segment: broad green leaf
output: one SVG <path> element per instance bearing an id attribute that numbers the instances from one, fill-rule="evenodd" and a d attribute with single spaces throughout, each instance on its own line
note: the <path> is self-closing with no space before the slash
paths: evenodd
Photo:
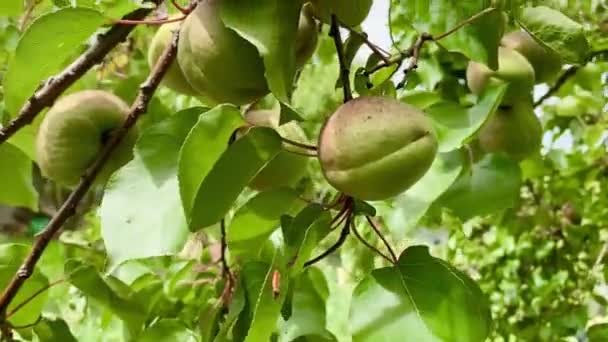
<path id="1" fill-rule="evenodd" d="M 16 147 L 9 143 L 5 143 L 0 146 L 0 176 L 0 204 L 17 207 L 25 207 L 34 211 L 38 211 L 38 193 L 34 187 L 33 182 L 33 164 L 29 157 Z"/>
<path id="2" fill-rule="evenodd" d="M 317 247 L 319 242 L 330 232 L 331 215 L 320 204 L 311 204 L 306 207 L 293 219 L 289 225 L 282 225 L 282 229 L 286 247 L 286 255 L 289 262 L 292 275 L 296 275 L 302 272 L 305 262 L 309 260 L 313 251 Z"/>
<path id="3" fill-rule="evenodd" d="M 454 182 L 460 174 L 463 168 L 463 159 L 461 151 L 454 151 L 450 153 L 441 153 L 437 155 L 430 168 L 424 176 L 420 180 L 404 193 L 398 196 L 395 200 L 391 211 L 388 217 L 388 225 L 391 229 L 392 233 L 401 238 L 405 237 L 406 233 L 416 226 L 419 220 L 423 217 L 434 201 L 444 193 Z"/>
<path id="4" fill-rule="evenodd" d="M 9 64 L 4 83 L 5 98 L 7 111 L 14 116 L 29 96 L 31 96 L 41 82 L 61 69 L 69 57 L 80 50 L 81 44 L 95 32 L 106 20 L 100 12 L 91 9 L 81 8 L 65 8 L 38 18 L 30 25 L 20 40 L 14 56 Z"/>
<path id="5" fill-rule="evenodd" d="M 402 2 L 402 14 L 407 22 L 411 25 L 420 33 L 426 32 L 435 35 L 444 33 L 488 7 L 489 1 L 417 0 L 407 0 Z M 494 69 L 498 66 L 497 54 L 499 42 L 502 34 L 504 19 L 500 11 L 494 10 L 437 42 L 450 51 L 462 53 L 470 59 L 483 63 Z"/>
<path id="6" fill-rule="evenodd" d="M 559 11 L 545 6 L 524 8 L 519 19 L 521 26 L 546 47 L 555 52 L 567 63 L 582 63 L 587 57 L 589 53 L 589 44 L 586 38 L 583 26 L 568 17 Z"/>
<path id="7" fill-rule="evenodd" d="M 441 101 L 441 95 L 434 91 L 412 91 L 405 94 L 399 100 L 424 110 L 429 107 Z"/>
<path id="8" fill-rule="evenodd" d="M 152 325 L 144 330 L 141 336 L 136 340 L 139 342 L 173 342 L 177 341 L 190 342 L 194 342 L 198 341 L 196 336 L 185 324 L 185 323 L 177 319 L 163 319 L 156 322 Z"/>
<path id="9" fill-rule="evenodd" d="M 221 4 L 221 17 L 226 26 L 234 30 L 257 48 L 264 61 L 266 76 L 270 90 L 282 102 L 289 103 L 292 92 L 294 78 L 296 70 L 295 59 L 295 46 L 297 29 L 302 0 L 293 0 L 289 1 L 279 0 L 263 0 L 259 1 L 241 0 L 224 0 Z"/>
<path id="10" fill-rule="evenodd" d="M 600 342 L 608 340 L 608 323 L 602 323 L 598 324 L 595 324 L 587 328 L 587 337 L 589 342 Z"/>
<path id="11" fill-rule="evenodd" d="M 15 16 L 20 14 L 23 10 L 23 8 L 24 0 L 3 0 L 0 4 L 0 17 L 9 16 Z"/>
<path id="12" fill-rule="evenodd" d="M 52 320 L 48 318 L 44 317 L 41 321 L 34 326 L 34 331 L 40 342 L 53 342 L 57 341 L 68 342 L 77 342 L 77 339 L 73 335 L 65 321 L 61 319 Z"/>
<path id="13" fill-rule="evenodd" d="M 190 216 L 189 225 L 191 230 L 195 231 L 218 222 L 223 218 L 239 195 L 262 168 L 280 152 L 282 144 L 281 136 L 273 129 L 265 127 L 251 128 L 248 133 L 229 146 L 206 176 L 198 190 Z"/>
<path id="14" fill-rule="evenodd" d="M 236 129 L 246 124 L 237 107 L 230 105 L 220 105 L 201 115 L 199 120 L 189 133 L 180 150 L 178 176 L 182 204 L 187 217 L 191 214 L 198 191 L 205 178 L 209 173 L 216 162 L 228 147 L 229 140 Z"/>
<path id="15" fill-rule="evenodd" d="M 401 341 L 407 333 L 407 341 L 484 342 L 490 331 L 491 320 L 489 306 L 481 290 L 467 275 L 440 259 L 431 256 L 425 246 L 408 247 L 401 255 L 397 265 L 375 270 L 358 284 L 354 291 L 350 313 L 353 342 Z"/>
<path id="16" fill-rule="evenodd" d="M 26 281 L 7 308 L 8 322 L 15 326 L 23 326 L 35 323 L 41 314 L 48 297 L 48 291 L 43 291 L 22 307 L 16 311 L 12 311 L 35 294 L 35 293 L 48 287 L 49 283 L 48 279 L 40 272 L 39 267 L 35 267 L 34 271 L 30 278 Z M 5 244 L 0 246 L 0 288 L 4 289 L 16 274 L 25 258 L 29 254 L 30 246 L 19 244 Z"/>
<path id="17" fill-rule="evenodd" d="M 177 253 L 183 246 L 189 233 L 181 203 L 177 177 L 178 159 L 180 148 L 189 131 L 195 124 L 203 108 L 194 108 L 180 112 L 149 128 L 142 134 L 135 147 L 135 158 L 114 174 L 106 188 L 99 212 L 101 220 L 101 230 L 107 252 L 112 264 L 117 265 L 126 260 Z"/>
<path id="18" fill-rule="evenodd" d="M 328 296 L 328 285 L 324 275 L 318 268 L 311 267 L 294 280 L 293 289 L 293 294 L 291 300 L 291 310 L 289 319 L 280 328 L 279 342 L 287 342 L 292 341 L 300 337 L 306 337 L 310 336 L 313 341 L 325 342 L 336 341 L 335 337 L 326 329 L 326 321 L 327 319 L 325 306 Z"/>
<path id="19" fill-rule="evenodd" d="M 489 88 L 482 96 L 477 104 L 469 108 L 465 108 L 458 104 L 449 102 L 444 102 L 433 105 L 425 110 L 433 121 L 438 136 L 440 152 L 448 152 L 462 147 L 467 140 L 476 133 L 486 120 L 491 115 L 497 110 L 501 102 L 507 86 L 504 84 L 497 87 Z"/>
<path id="20" fill-rule="evenodd" d="M 465 171 L 437 201 L 437 205 L 451 209 L 456 215 L 465 220 L 475 216 L 485 215 L 497 211 L 513 207 L 518 199 L 521 185 L 521 171 L 517 163 L 505 156 L 498 154 L 488 154 L 470 169 Z"/>
<path id="21" fill-rule="evenodd" d="M 281 216 L 301 207 L 304 203 L 298 197 L 297 191 L 285 188 L 281 188 L 274 190 L 260 193 L 247 202 L 246 204 L 237 211 L 227 230 L 227 241 L 230 252 L 235 256 L 256 258 L 263 244 L 279 225 Z"/>
<path id="22" fill-rule="evenodd" d="M 95 268 L 75 259 L 71 259 L 66 262 L 65 271 L 69 282 L 85 294 L 89 298 L 94 300 L 104 307 L 110 310 L 124 321 L 129 327 L 131 331 L 139 330 L 146 317 L 144 309 L 140 307 L 137 303 L 129 298 L 125 298 L 124 295 L 115 291 L 116 287 L 111 287 L 101 276 Z M 113 282 L 118 282 L 117 278 L 113 278 Z"/>

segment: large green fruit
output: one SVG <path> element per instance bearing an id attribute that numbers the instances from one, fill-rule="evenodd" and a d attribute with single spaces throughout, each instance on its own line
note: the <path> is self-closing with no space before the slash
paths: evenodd
<path id="1" fill-rule="evenodd" d="M 518 160 L 524 159 L 539 149 L 541 144 L 542 136 L 542 128 L 539 120 L 534 113 L 532 104 L 528 101 L 520 101 L 509 107 L 502 107 L 481 127 L 479 134 L 479 142 L 482 149 L 488 153 L 503 152 Z"/>
<path id="2" fill-rule="evenodd" d="M 311 0 L 315 16 L 325 23 L 330 24 L 331 22 L 331 14 L 335 14 L 340 21 L 351 27 L 355 27 L 361 24 L 369 14 L 373 0 Z"/>
<path id="3" fill-rule="evenodd" d="M 504 36 L 501 41 L 502 46 L 515 50 L 525 57 L 534 68 L 536 82 L 549 82 L 553 80 L 559 72 L 561 68 L 561 59 L 557 54 L 539 44 L 530 34 L 525 31 L 514 31 Z"/>
<path id="4" fill-rule="evenodd" d="M 98 90 L 86 90 L 65 96 L 58 100 L 48 112 L 41 125 L 37 136 L 36 145 L 37 158 L 42 174 L 60 184 L 70 186 L 77 184 L 80 178 L 98 155 L 114 130 L 121 126 L 126 118 L 129 108 L 121 99 L 110 93 Z M 99 183 L 105 182 L 113 172 L 128 162 L 132 157 L 132 148 L 138 136 L 134 126 L 129 132 L 104 166 L 97 178 Z"/>
<path id="5" fill-rule="evenodd" d="M 337 109 L 326 122 L 320 134 L 318 150 L 321 167 L 327 181 L 339 191 L 363 200 L 382 200 L 403 192 L 419 180 L 426 172 L 434 160 L 438 146 L 431 122 L 422 111 L 415 107 L 389 98 L 379 97 L 360 97 L 346 103 Z"/>
<path id="6" fill-rule="evenodd" d="M 311 58 L 316 48 L 318 41 L 318 33 L 316 21 L 314 19 L 311 11 L 312 11 L 310 4 L 305 4 L 300 14 L 296 39 L 296 65 L 298 69 L 302 68 L 305 63 Z"/>
<path id="7" fill-rule="evenodd" d="M 151 42 L 147 57 L 148 65 L 152 68 L 160 57 L 165 49 L 170 44 L 173 35 L 173 31 L 179 28 L 180 23 L 178 22 L 164 24 L 158 29 Z M 162 84 L 175 91 L 186 95 L 195 96 L 199 94 L 190 86 L 176 60 L 174 61 L 167 71 L 162 81 Z"/>
<path id="8" fill-rule="evenodd" d="M 220 18 L 219 11 L 220 0 L 207 0 L 199 2 L 196 8 L 187 18 L 183 24 L 178 47 L 178 62 L 191 86 L 204 97 L 218 103 L 231 103 L 239 105 L 251 102 L 267 94 L 269 90 L 265 79 L 263 62 L 255 46 L 224 25 Z"/>
<path id="9" fill-rule="evenodd" d="M 470 61 L 467 68 L 466 73 L 468 87 L 474 94 L 478 95 L 482 93 L 486 87 L 494 83 L 498 80 L 504 81 L 510 83 L 503 99 L 503 103 L 508 105 L 523 99 L 529 99 L 532 95 L 532 91 L 535 81 L 535 74 L 532 65 L 528 62 L 526 58 L 516 51 L 508 48 L 499 47 L 498 61 L 499 65 L 498 70 L 493 70 L 483 64 L 474 61 Z"/>
<path id="10" fill-rule="evenodd" d="M 578 97 L 574 95 L 567 95 L 558 102 L 555 107 L 557 116 L 566 117 L 575 117 L 580 116 L 586 113 L 588 109 L 584 101 Z"/>
<path id="11" fill-rule="evenodd" d="M 308 152 L 304 149 L 284 142 L 282 151 L 261 170 L 252 181 L 249 186 L 253 189 L 260 191 L 265 191 L 273 188 L 293 186 L 305 175 L 308 161 L 308 157 L 299 154 Z M 245 116 L 246 121 L 251 124 L 257 126 L 261 126 L 274 128 L 282 137 L 297 142 L 306 144 L 308 140 L 303 130 L 296 122 L 292 121 L 279 126 L 280 113 L 278 111 L 266 110 L 253 110 L 248 112 Z"/>

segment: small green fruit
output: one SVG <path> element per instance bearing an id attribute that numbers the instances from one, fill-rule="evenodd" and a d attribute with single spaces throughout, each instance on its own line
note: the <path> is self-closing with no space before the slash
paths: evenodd
<path id="1" fill-rule="evenodd" d="M 164 24 L 158 29 L 151 42 L 147 57 L 148 65 L 152 68 L 160 57 L 167 46 L 171 42 L 174 30 L 179 29 L 181 23 L 177 22 Z M 192 96 L 197 96 L 198 94 L 187 81 L 177 61 L 174 61 L 167 71 L 162 81 L 162 84 L 179 93 Z"/>
<path id="2" fill-rule="evenodd" d="M 121 99 L 110 93 L 98 90 L 86 90 L 65 96 L 58 100 L 48 112 L 41 125 L 37 136 L 36 145 L 37 158 L 42 174 L 60 184 L 67 186 L 72 186 L 77 184 L 80 178 L 98 155 L 114 130 L 121 126 L 126 118 L 129 108 Z M 97 178 L 97 183 L 105 183 L 112 173 L 125 164 L 132 158 L 132 149 L 137 137 L 137 133 L 133 127 L 104 166 Z"/>
<path id="3" fill-rule="evenodd" d="M 361 24 L 369 14 L 373 0 L 311 0 L 315 16 L 325 23 L 330 24 L 331 22 L 331 15 L 335 14 L 340 21 L 351 27 L 355 27 Z"/>
<path id="4" fill-rule="evenodd" d="M 499 47 L 498 61 L 499 65 L 498 70 L 492 70 L 485 65 L 474 61 L 469 62 L 466 72 L 467 82 L 469 88 L 474 94 L 479 95 L 483 92 L 486 87 L 498 80 L 510 83 L 503 99 L 503 103 L 508 105 L 520 100 L 531 98 L 531 94 L 535 79 L 534 69 L 524 56 L 514 50 L 502 47 Z"/>
<path id="5" fill-rule="evenodd" d="M 264 191 L 280 187 L 287 187 L 295 185 L 306 173 L 308 161 L 308 157 L 295 153 L 308 153 L 305 149 L 284 142 L 282 151 L 261 170 L 252 181 L 249 186 L 253 189 L 260 191 Z M 274 128 L 282 137 L 293 141 L 306 144 L 307 138 L 303 130 L 296 122 L 292 121 L 279 126 L 280 113 L 278 111 L 266 110 L 253 110 L 248 112 L 245 116 L 246 121 L 251 124 L 257 126 L 261 126 Z"/>
<path id="6" fill-rule="evenodd" d="M 555 109 L 558 116 L 567 117 L 575 117 L 583 115 L 587 112 L 587 107 L 581 99 L 576 96 L 572 95 L 568 95 L 560 100 L 556 105 Z"/>
<path id="7" fill-rule="evenodd" d="M 527 101 L 520 101 L 509 107 L 500 108 L 481 128 L 479 134 L 479 142 L 482 149 L 488 153 L 503 152 L 517 160 L 524 159 L 539 149 L 541 144 L 542 136 L 542 128 L 539 120 L 534 113 L 532 104 Z"/>
<path id="8" fill-rule="evenodd" d="M 296 39 L 296 65 L 298 69 L 301 69 L 304 65 L 312 56 L 316 48 L 318 41 L 318 33 L 316 21 L 314 19 L 311 10 L 310 4 L 305 4 L 300 14 Z"/>
<path id="9" fill-rule="evenodd" d="M 501 41 L 501 46 L 515 50 L 525 57 L 534 68 L 536 82 L 551 82 L 558 74 L 561 68 L 561 59 L 557 54 L 538 43 L 530 34 L 525 31 L 514 31 L 504 36 Z"/>
<path id="10" fill-rule="evenodd" d="M 321 132 L 319 140 L 319 159 L 324 176 L 330 184 L 340 191 L 363 200 L 382 200 L 396 195 L 406 190 L 420 179 L 430 167 L 436 155 L 438 144 L 431 122 L 420 109 L 386 97 L 360 97 L 344 104 L 337 109 L 326 122 Z"/>
<path id="11" fill-rule="evenodd" d="M 187 18 L 183 24 L 179 42 L 177 58 L 180 66 L 191 86 L 204 97 L 218 103 L 231 103 L 239 105 L 251 102 L 265 95 L 269 92 L 264 73 L 265 72 L 263 62 L 255 46 L 224 25 L 219 14 L 220 0 L 208 0 L 199 2 L 196 8 Z"/>

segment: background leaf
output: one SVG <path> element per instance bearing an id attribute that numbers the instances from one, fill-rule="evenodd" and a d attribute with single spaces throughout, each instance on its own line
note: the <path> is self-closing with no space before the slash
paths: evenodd
<path id="1" fill-rule="evenodd" d="M 0 145 L 0 165 L 9 166 L 11 167 L 0 167 L 0 203 L 5 205 L 28 208 L 34 211 L 38 211 L 38 193 L 34 187 L 33 182 L 33 162 L 22 151 L 8 143 Z"/>

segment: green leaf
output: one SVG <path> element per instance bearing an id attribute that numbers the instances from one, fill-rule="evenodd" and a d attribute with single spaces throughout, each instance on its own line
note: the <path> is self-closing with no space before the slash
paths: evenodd
<path id="1" fill-rule="evenodd" d="M 546 47 L 555 52 L 567 63 L 582 63 L 587 57 L 590 50 L 589 44 L 586 38 L 583 26 L 569 18 L 561 12 L 545 6 L 524 8 L 519 19 L 520 25 Z"/>
<path id="2" fill-rule="evenodd" d="M 353 215 L 358 215 L 369 216 L 373 217 L 376 216 L 376 211 L 375 207 L 368 203 L 367 202 L 356 199 L 354 199 Z"/>
<path id="3" fill-rule="evenodd" d="M 45 290 L 49 286 L 49 281 L 40 271 L 39 267 L 35 267 L 33 273 L 23 285 L 8 307 L 6 313 L 9 315 L 8 322 L 15 326 L 23 326 L 35 323 L 41 314 L 47 300 L 49 291 Z M 21 244 L 5 244 L 0 246 L 0 288 L 4 289 L 16 274 L 25 258 L 29 253 L 31 247 Z M 30 301 L 18 310 L 12 313 L 15 308 L 23 303 L 35 294 L 41 290 L 43 290 Z"/>
<path id="4" fill-rule="evenodd" d="M 0 3 L 0 17 L 9 16 L 15 16 L 20 14 L 23 10 L 23 8 L 24 0 L 5 0 L 1 2 Z"/>
<path id="5" fill-rule="evenodd" d="M 201 115 L 199 120 L 189 133 L 181 148 L 178 163 L 178 175 L 181 199 L 186 216 L 189 217 L 192 211 L 198 191 L 205 178 L 210 172 L 214 165 L 225 151 L 227 149 L 229 140 L 237 128 L 245 124 L 238 108 L 231 105 L 220 105 Z"/>
<path id="6" fill-rule="evenodd" d="M 438 136 L 439 144 L 439 152 L 447 152 L 461 148 L 468 139 L 475 134 L 487 119 L 491 115 L 497 110 L 502 100 L 506 87 L 506 83 L 499 86 L 490 88 L 484 93 L 475 106 L 469 108 L 465 108 L 456 103 L 444 102 L 433 105 L 425 110 L 433 121 Z"/>
<path id="7" fill-rule="evenodd" d="M 53 342 L 57 341 L 68 342 L 77 342 L 77 340 L 72 334 L 68 326 L 64 320 L 60 319 L 51 320 L 51 319 L 44 317 L 41 321 L 34 326 L 34 331 L 40 342 Z"/>
<path id="8" fill-rule="evenodd" d="M 480 12 L 489 6 L 489 1 L 464 1 L 442 0 L 431 1 L 427 0 L 408 0 L 401 2 L 404 18 L 411 25 L 420 33 L 426 32 L 435 35 L 442 34 L 450 30 L 460 23 Z M 459 52 L 471 59 L 487 65 L 494 70 L 498 65 L 497 54 L 499 42 L 503 31 L 504 19 L 501 12 L 497 10 L 485 15 L 437 42 L 451 52 Z"/>
<path id="9" fill-rule="evenodd" d="M 263 167 L 279 153 L 282 147 L 282 139 L 274 129 L 266 127 L 256 127 L 249 130 L 249 132 L 231 145 L 215 164 L 205 178 L 198 191 L 190 218 L 189 227 L 194 231 L 208 226 L 218 222 L 223 218 L 239 195 Z"/>
<path id="10" fill-rule="evenodd" d="M 227 241 L 230 252 L 235 256 L 255 258 L 258 254 L 263 244 L 273 232 L 279 226 L 281 215 L 289 213 L 294 209 L 299 209 L 303 203 L 298 197 L 298 193 L 293 190 L 285 188 L 282 188 L 258 194 L 237 211 L 228 228 L 227 233 Z"/>
<path id="11" fill-rule="evenodd" d="M 136 340 L 139 342 L 172 342 L 176 341 L 191 342 L 199 341 L 196 336 L 182 321 L 175 319 L 163 319 L 156 322 L 149 327 L 145 329 L 141 336 Z"/>
<path id="12" fill-rule="evenodd" d="M 228 336 L 231 330 L 237 322 L 237 320 L 242 313 L 246 306 L 245 289 L 241 280 L 237 285 L 228 310 L 228 314 L 226 316 L 222 326 L 213 340 L 215 342 L 221 342 L 228 341 Z"/>
<path id="13" fill-rule="evenodd" d="M 282 223 L 282 229 L 286 247 L 286 256 L 290 263 L 291 274 L 296 275 L 302 272 L 305 262 L 310 259 L 312 253 L 319 243 L 330 231 L 330 226 L 331 216 L 320 204 L 311 204 L 306 207 L 293 219 L 289 225 Z M 289 220 L 282 220 L 286 223 Z"/>
<path id="14" fill-rule="evenodd" d="M 282 102 L 289 103 L 292 92 L 294 78 L 296 70 L 295 59 L 295 46 L 298 21 L 303 0 L 293 0 L 289 1 L 279 0 L 265 0 L 253 2 L 249 0 L 223 0 L 221 4 L 221 17 L 226 26 L 232 29 L 255 46 L 263 58 L 266 71 L 266 76 L 271 92 Z"/>
<path id="15" fill-rule="evenodd" d="M 81 8 L 65 8 L 38 18 L 30 25 L 20 40 L 14 56 L 10 61 L 4 82 L 6 108 L 9 113 L 14 116 L 29 96 L 31 96 L 41 82 L 61 69 L 70 57 L 80 50 L 81 44 L 95 32 L 106 20 L 100 12 L 91 9 Z"/>
<path id="16" fill-rule="evenodd" d="M 454 182 L 460 174 L 463 168 L 463 160 L 461 151 L 454 151 L 450 153 L 439 153 L 428 171 L 417 183 L 404 193 L 400 195 L 395 199 L 393 207 L 389 215 L 389 226 L 392 232 L 400 238 L 405 237 L 406 233 L 416 226 L 419 220 L 423 217 L 434 201 L 444 193 Z"/>
<path id="17" fill-rule="evenodd" d="M 196 123 L 203 108 L 193 108 L 178 113 L 148 128 L 139 139 L 135 147 L 135 158 L 114 174 L 105 190 L 99 213 L 100 214 L 102 235 L 106 249 L 113 266 L 119 264 L 126 260 L 177 253 L 183 246 L 189 233 L 181 203 L 177 177 L 178 159 L 180 148 L 189 131 Z"/>
<path id="18" fill-rule="evenodd" d="M 280 329 L 280 333 L 279 342 L 288 342 L 304 336 L 314 336 L 311 340 L 320 342 L 329 341 L 336 341 L 336 338 L 325 328 L 327 319 L 325 306 L 329 294 L 328 285 L 324 275 L 318 268 L 311 267 L 294 280 L 293 288 L 293 295 L 291 301 L 292 310 L 288 321 L 283 324 Z"/>
<path id="19" fill-rule="evenodd" d="M 17 207 L 26 207 L 34 211 L 38 211 L 38 194 L 33 184 L 33 164 L 30 158 L 19 149 L 9 143 L 0 144 L 0 165 L 11 166 L 9 167 L 0 167 L 0 204 Z"/>
<path id="20" fill-rule="evenodd" d="M 458 216 L 464 220 L 477 216 L 485 215 L 497 211 L 513 207 L 518 199 L 521 185 L 521 171 L 518 164 L 508 157 L 498 154 L 488 154 L 468 171 L 464 172 L 444 194 L 437 200 L 437 205 L 449 208 Z"/>
<path id="21" fill-rule="evenodd" d="M 96 269 L 92 266 L 77 260 L 71 259 L 66 262 L 65 268 L 65 272 L 70 283 L 80 290 L 88 297 L 94 300 L 104 307 L 110 310 L 124 321 L 129 327 L 131 331 L 137 331 L 141 326 L 145 319 L 145 311 L 134 301 L 129 298 L 125 298 L 125 293 L 116 293 L 116 283 L 120 281 L 112 277 L 113 287 L 101 277 Z M 122 291 L 126 290 L 123 287 Z"/>
<path id="22" fill-rule="evenodd" d="M 608 323 L 602 323 L 598 324 L 595 324 L 587 328 L 587 337 L 589 342 L 600 342 L 608 340 Z"/>
<path id="23" fill-rule="evenodd" d="M 491 321 L 489 306 L 480 289 L 467 275 L 440 259 L 431 256 L 426 246 L 413 246 L 405 250 L 400 257 L 397 265 L 375 270 L 358 284 L 354 291 L 350 313 L 353 342 L 374 341 L 398 341 L 403 339 L 403 334 L 407 331 L 407 340 L 415 341 L 476 342 L 484 341 L 489 334 Z"/>

